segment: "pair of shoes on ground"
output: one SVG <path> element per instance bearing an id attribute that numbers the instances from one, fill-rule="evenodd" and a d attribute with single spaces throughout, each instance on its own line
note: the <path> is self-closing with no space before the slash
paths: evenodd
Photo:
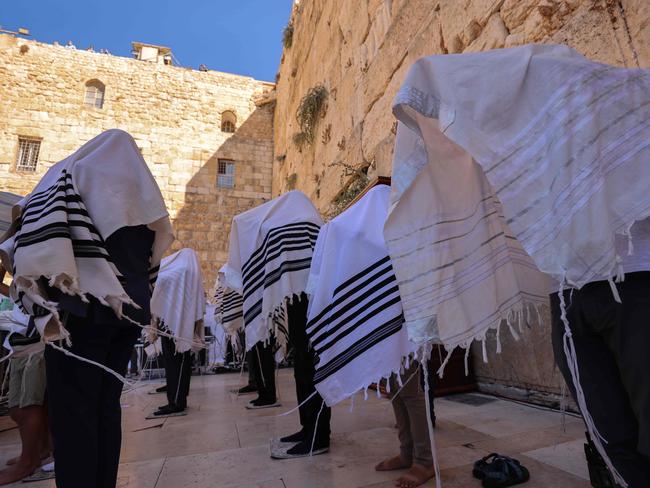
<path id="1" fill-rule="evenodd" d="M 245 407 L 246 409 L 251 410 L 279 407 L 282 404 L 275 399 L 262 399 L 258 397 L 258 398 L 249 402 Z"/>
<path id="2" fill-rule="evenodd" d="M 308 439 L 303 430 L 286 437 L 272 439 L 270 447 L 272 459 L 288 459 L 299 458 L 323 454 L 329 452 L 329 442 L 323 443 L 314 443 L 312 448 L 313 439 Z"/>
<path id="3" fill-rule="evenodd" d="M 145 418 L 148 419 L 165 418 L 172 417 L 183 416 L 187 415 L 187 407 L 184 407 L 176 405 L 169 404 L 160 407 L 154 412 Z"/>
<path id="4" fill-rule="evenodd" d="M 478 479 L 482 480 L 482 486 L 485 488 L 496 488 L 512 486 L 527 482 L 530 478 L 530 474 L 527 468 L 521 465 L 518 460 L 496 453 L 492 453 L 474 463 L 473 476 Z"/>

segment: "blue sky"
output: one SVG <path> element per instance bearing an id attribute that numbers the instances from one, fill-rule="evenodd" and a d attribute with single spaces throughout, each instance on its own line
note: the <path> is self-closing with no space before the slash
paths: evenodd
<path id="1" fill-rule="evenodd" d="M 115 55 L 130 56 L 131 40 L 170 46 L 181 65 L 197 69 L 202 62 L 211 69 L 251 76 L 262 80 L 273 81 L 278 68 L 282 49 L 281 36 L 290 15 L 292 0 L 65 0 L 0 0 L 0 25 L 3 29 L 16 30 L 20 27 L 28 28 L 34 40 L 50 43 L 57 41 L 64 45 L 70 39 L 79 49 L 93 45 L 96 50 L 105 48 Z"/>

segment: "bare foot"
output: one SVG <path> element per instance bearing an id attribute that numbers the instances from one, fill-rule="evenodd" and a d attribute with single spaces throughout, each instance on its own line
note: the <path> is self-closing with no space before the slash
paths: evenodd
<path id="1" fill-rule="evenodd" d="M 402 476 L 395 481 L 395 486 L 399 488 L 414 488 L 422 485 L 435 476 L 435 471 L 433 466 L 428 468 L 418 464 L 413 464 L 407 473 Z"/>
<path id="2" fill-rule="evenodd" d="M 10 467 L 0 471 L 0 486 L 16 482 L 21 480 L 28 476 L 32 475 L 40 465 L 40 462 L 30 464 L 18 463 Z"/>
<path id="3" fill-rule="evenodd" d="M 399 455 L 394 457 L 384 460 L 375 466 L 375 471 L 390 471 L 411 468 L 412 463 L 403 459 L 401 455 Z"/>

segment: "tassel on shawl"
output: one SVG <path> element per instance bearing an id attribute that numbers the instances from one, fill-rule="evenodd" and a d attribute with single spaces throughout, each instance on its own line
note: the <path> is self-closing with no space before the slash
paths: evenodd
<path id="1" fill-rule="evenodd" d="M 429 435 L 432 456 L 433 460 L 436 482 L 436 488 L 442 488 L 440 472 L 440 467 L 436 449 L 434 429 L 431 415 L 430 394 L 430 388 L 428 372 L 428 368 L 424 366 L 425 402 L 427 419 L 427 423 Z"/>

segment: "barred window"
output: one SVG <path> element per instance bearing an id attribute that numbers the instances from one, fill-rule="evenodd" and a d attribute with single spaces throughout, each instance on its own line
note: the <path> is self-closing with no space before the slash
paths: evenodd
<path id="1" fill-rule="evenodd" d="M 221 188 L 234 188 L 235 166 L 234 161 L 230 160 L 222 159 L 218 159 L 218 169 L 217 186 Z"/>
<path id="2" fill-rule="evenodd" d="M 103 106 L 105 90 L 105 85 L 101 81 L 94 79 L 96 80 L 91 80 L 86 83 L 86 89 L 85 93 L 84 104 L 87 106 L 93 107 L 101 109 Z"/>
<path id="3" fill-rule="evenodd" d="M 17 157 L 16 170 L 23 171 L 36 172 L 38 160 L 40 149 L 41 141 L 37 139 L 25 138 L 19 137 L 18 158 Z"/>
<path id="4" fill-rule="evenodd" d="M 227 133 L 234 133 L 236 128 L 236 116 L 234 112 L 230 111 L 224 111 L 221 115 L 221 131 Z"/>

